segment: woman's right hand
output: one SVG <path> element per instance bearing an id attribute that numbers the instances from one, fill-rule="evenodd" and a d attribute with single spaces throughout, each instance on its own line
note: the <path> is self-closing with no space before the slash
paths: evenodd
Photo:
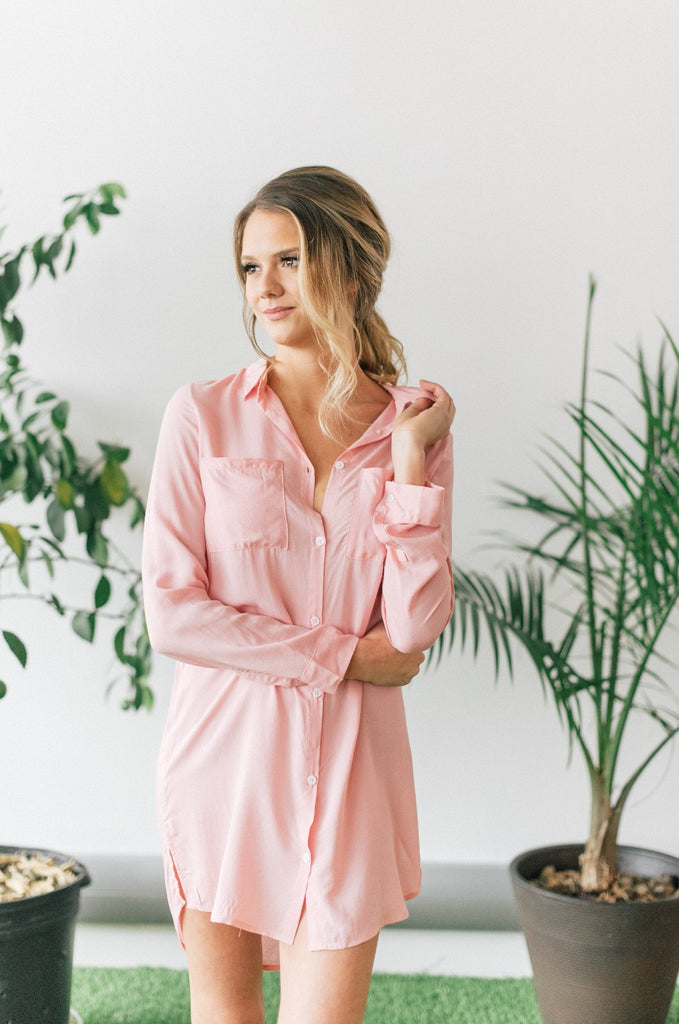
<path id="1" fill-rule="evenodd" d="M 405 653 L 398 651 L 390 642 L 383 624 L 379 623 L 359 640 L 353 656 L 346 670 L 344 679 L 355 679 L 378 686 L 405 686 L 416 676 L 424 659 L 424 652 Z"/>

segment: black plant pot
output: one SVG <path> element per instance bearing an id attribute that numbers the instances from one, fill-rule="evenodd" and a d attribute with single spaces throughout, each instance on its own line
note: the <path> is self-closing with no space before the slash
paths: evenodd
<path id="1" fill-rule="evenodd" d="M 509 869 L 532 965 L 537 999 L 544 1024 L 665 1024 L 679 971 L 679 897 L 650 903 L 608 904 L 556 894 L 529 884 L 550 863 L 558 869 L 578 868 L 578 857 L 583 851 L 583 845 L 563 845 L 526 852 L 515 859 Z M 619 850 L 620 869 L 647 876 L 666 873 L 679 878 L 679 859 L 655 852 L 621 846 Z"/>
<path id="2" fill-rule="evenodd" d="M 68 885 L 49 893 L 8 902 L 0 902 L 0 1024 L 68 1024 L 69 1018 L 75 924 L 79 906 L 81 888 L 91 882 L 85 866 L 77 862 L 72 866 L 77 878 Z M 51 857 L 60 865 L 71 858 L 44 850 L 30 850 Z M 17 848 L 0 847 L 0 853 L 20 852 Z"/>

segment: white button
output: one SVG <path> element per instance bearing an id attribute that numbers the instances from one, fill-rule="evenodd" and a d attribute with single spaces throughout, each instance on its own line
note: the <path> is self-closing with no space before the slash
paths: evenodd
<path id="1" fill-rule="evenodd" d="M 316 784 L 317 780 L 316 776 L 310 774 L 307 778 L 307 783 L 311 786 L 312 786 Z"/>
<path id="2" fill-rule="evenodd" d="M 394 496 L 393 494 L 389 494 L 386 499 L 387 503 L 392 503 L 394 500 Z"/>
<path id="3" fill-rule="evenodd" d="M 322 690 L 318 688 L 314 688 L 312 691 L 312 695 L 315 699 L 319 699 L 322 695 Z"/>
<path id="4" fill-rule="evenodd" d="M 310 620 L 310 624 L 314 627 L 319 625 L 320 621 L 319 617 L 315 616 L 312 616 Z"/>
<path id="5" fill-rule="evenodd" d="M 315 538 L 315 542 L 316 546 L 322 546 L 325 544 L 325 540 L 323 536 L 318 536 Z"/>
<path id="6" fill-rule="evenodd" d="M 342 460 L 338 460 L 335 464 L 335 468 L 339 469 L 337 470 L 341 470 L 343 469 L 345 464 Z"/>
<path id="7" fill-rule="evenodd" d="M 306 865 L 310 864 L 311 860 L 311 856 L 309 852 L 308 851 L 304 853 L 303 860 Z"/>

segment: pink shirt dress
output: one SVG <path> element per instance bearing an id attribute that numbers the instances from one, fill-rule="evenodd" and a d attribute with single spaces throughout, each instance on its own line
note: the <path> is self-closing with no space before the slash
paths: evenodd
<path id="1" fill-rule="evenodd" d="M 148 628 L 153 648 L 177 660 L 175 681 L 158 764 L 158 794 L 169 903 L 180 939 L 183 907 L 209 912 L 213 919 L 262 935 L 265 967 L 278 966 L 278 942 L 292 943 L 305 905 L 311 950 L 345 948 L 368 940 L 384 925 L 408 917 L 404 902 L 420 889 L 419 846 L 411 759 L 401 690 L 343 679 L 358 639 L 382 619 L 393 644 L 402 651 L 430 647 L 450 619 L 453 601 L 450 549 L 452 442 L 450 436 L 427 450 L 425 487 L 393 483 L 389 437 L 395 417 L 420 390 L 388 386 L 393 402 L 333 466 L 321 514 L 313 510 L 314 470 L 279 399 L 266 384 L 264 359 L 226 379 L 185 385 L 170 401 L 161 428 L 150 490 L 144 536 L 143 577 Z"/>

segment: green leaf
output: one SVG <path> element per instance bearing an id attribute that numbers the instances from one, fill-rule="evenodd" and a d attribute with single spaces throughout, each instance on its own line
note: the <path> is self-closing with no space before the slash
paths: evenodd
<path id="1" fill-rule="evenodd" d="M 0 522 L 0 534 L 19 560 L 22 561 L 25 556 L 26 548 L 25 543 L 18 529 L 13 525 L 8 523 Z"/>
<path id="2" fill-rule="evenodd" d="M 68 510 L 73 508 L 75 496 L 75 490 L 70 481 L 62 478 L 58 480 L 55 486 L 55 490 L 57 498 L 62 508 Z"/>
<path id="3" fill-rule="evenodd" d="M 53 400 L 57 397 L 54 393 L 50 392 L 41 392 L 35 399 L 36 404 L 42 404 Z"/>
<path id="4" fill-rule="evenodd" d="M 130 448 L 107 444 L 102 442 L 98 442 L 98 446 L 105 456 L 107 462 L 114 462 L 121 463 L 127 460 L 130 455 Z"/>
<path id="5" fill-rule="evenodd" d="M 63 240 L 62 236 L 57 236 L 52 242 L 48 248 L 47 252 L 45 253 L 45 257 L 49 265 L 52 276 L 55 276 L 53 267 L 54 261 L 58 258 L 62 251 L 63 247 Z"/>
<path id="6" fill-rule="evenodd" d="M 68 201 L 76 198 L 79 201 L 64 215 L 63 222 L 63 226 L 66 231 L 71 229 L 81 214 L 83 209 L 83 205 L 81 201 L 82 196 L 69 196 L 63 201 Z"/>
<path id="7" fill-rule="evenodd" d="M 106 576 L 102 575 L 95 590 L 94 599 L 95 607 L 97 610 L 106 605 L 110 599 L 111 593 L 111 586 L 110 582 Z"/>
<path id="8" fill-rule="evenodd" d="M 27 455 L 37 462 L 39 462 L 44 450 L 43 446 L 37 436 L 29 431 L 25 431 L 25 443 L 27 451 Z"/>
<path id="9" fill-rule="evenodd" d="M 114 182 L 110 182 L 101 185 L 99 188 L 100 195 L 107 201 L 112 201 L 113 197 L 126 198 L 127 194 L 125 188 L 120 183 Z"/>
<path id="10" fill-rule="evenodd" d="M 93 641 L 95 633 L 96 617 L 94 613 L 88 613 L 84 611 L 79 611 L 74 616 L 72 623 L 72 627 L 75 633 L 84 640 L 91 643 Z"/>
<path id="11" fill-rule="evenodd" d="M 21 344 L 24 336 L 24 330 L 21 321 L 14 315 L 11 320 L 7 318 L 3 317 L 1 322 L 4 336 L 8 346 Z"/>
<path id="12" fill-rule="evenodd" d="M 23 667 L 26 668 L 27 658 L 27 651 L 25 646 L 19 637 L 12 632 L 3 630 L 3 636 L 11 651 Z"/>
<path id="13" fill-rule="evenodd" d="M 51 419 L 54 426 L 58 431 L 62 432 L 67 426 L 69 411 L 70 407 L 68 401 L 61 401 L 51 410 Z"/>
<path id="14" fill-rule="evenodd" d="M 3 289 L 2 287 L 3 307 L 6 307 L 16 295 L 20 287 L 21 283 L 19 270 L 21 259 L 25 250 L 23 247 L 17 256 L 6 263 L 3 269 L 2 279 Z"/>
<path id="15" fill-rule="evenodd" d="M 122 626 L 116 633 L 114 639 L 114 650 L 119 661 L 125 663 L 125 650 L 124 650 L 126 631 L 126 627 Z"/>
<path id="16" fill-rule="evenodd" d="M 45 261 L 44 244 L 45 238 L 41 237 L 33 244 L 31 251 L 35 266 L 35 271 L 33 281 L 36 280 Z"/>
<path id="17" fill-rule="evenodd" d="M 119 506 L 125 503 L 129 494 L 129 486 L 127 478 L 117 461 L 112 460 L 107 462 L 102 471 L 100 479 L 100 483 L 109 499 L 113 505 Z"/>
<path id="18" fill-rule="evenodd" d="M 71 244 L 68 258 L 64 268 L 64 273 L 71 269 L 74 260 L 76 252 L 76 243 L 74 239 Z"/>
<path id="19" fill-rule="evenodd" d="M 99 212 L 105 215 L 119 215 L 120 211 L 118 209 L 113 203 L 107 202 L 102 203 L 98 204 L 98 208 Z"/>
<path id="20" fill-rule="evenodd" d="M 0 699 L 3 699 L 6 695 L 7 691 L 7 687 L 5 683 L 1 680 L 0 681 Z"/>
<path id="21" fill-rule="evenodd" d="M 56 497 L 48 506 L 46 513 L 47 522 L 55 538 L 61 542 L 65 539 L 65 516 L 63 507 Z"/>
<path id="22" fill-rule="evenodd" d="M 79 533 L 87 533 L 91 530 L 94 518 L 90 510 L 87 506 L 76 505 L 74 511 L 75 511 L 76 525 Z"/>
<path id="23" fill-rule="evenodd" d="M 60 616 L 64 616 L 66 611 L 56 594 L 52 593 L 50 596 L 48 603 L 50 605 L 55 609 Z"/>
<path id="24" fill-rule="evenodd" d="M 106 568 L 108 564 L 108 545 L 104 537 L 98 530 L 94 530 L 88 535 L 86 543 L 86 548 L 89 555 L 100 568 Z"/>
<path id="25" fill-rule="evenodd" d="M 61 441 L 64 458 L 64 476 L 70 476 L 76 472 L 78 463 L 76 451 L 74 445 L 66 435 L 61 435 Z"/>
<path id="26" fill-rule="evenodd" d="M 53 560 L 50 556 L 45 550 L 40 553 L 40 557 L 45 564 L 50 578 L 54 578 L 54 564 Z"/>
<path id="27" fill-rule="evenodd" d="M 85 486 L 83 490 L 83 497 L 87 508 L 94 522 L 105 520 L 110 514 L 110 499 L 106 491 L 101 484 L 101 478 L 97 477 L 93 483 Z"/>
<path id="28" fill-rule="evenodd" d="M 24 420 L 21 425 L 21 430 L 26 431 L 38 417 L 40 415 L 40 411 L 35 411 Z"/>
<path id="29" fill-rule="evenodd" d="M 87 222 L 93 235 L 96 234 L 100 231 L 100 224 L 98 212 L 95 203 L 88 203 L 83 208 Z"/>
<path id="30" fill-rule="evenodd" d="M 135 496 L 133 502 L 133 510 L 130 519 L 130 528 L 133 529 L 138 525 L 144 521 L 145 513 L 145 509 L 141 500 Z"/>

